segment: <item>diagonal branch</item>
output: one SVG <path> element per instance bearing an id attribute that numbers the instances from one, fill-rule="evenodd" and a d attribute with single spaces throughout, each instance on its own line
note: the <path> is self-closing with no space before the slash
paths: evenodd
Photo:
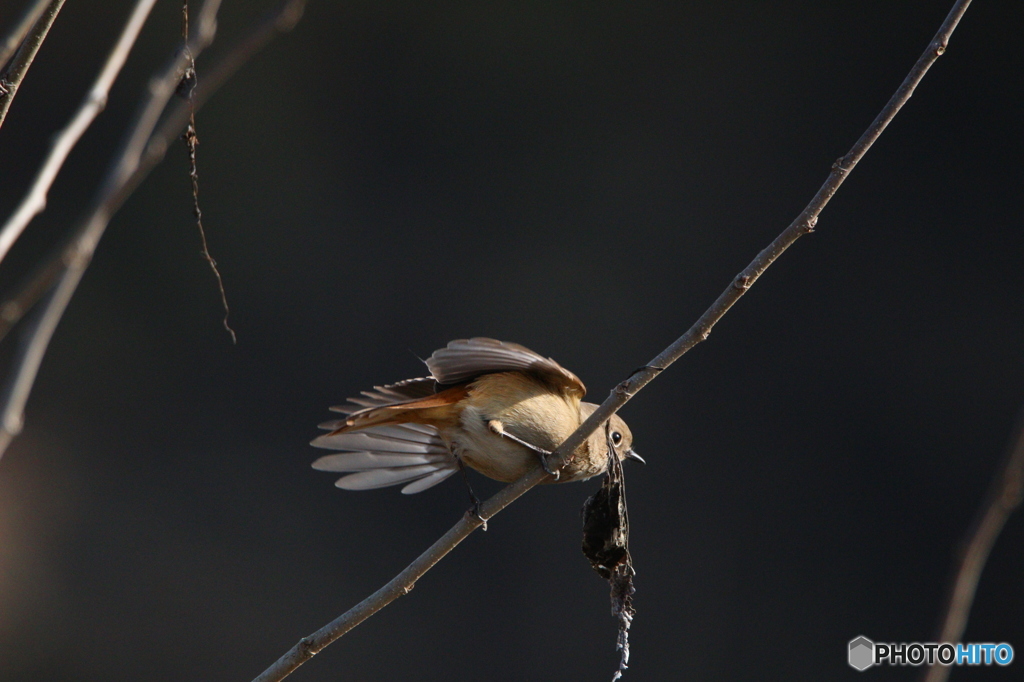
<path id="1" fill-rule="evenodd" d="M 65 0 L 40 0 L 23 15 L 22 20 L 0 48 L 0 67 L 7 66 L 0 73 L 0 126 L 2 126 L 12 102 L 25 76 Z"/>
<path id="2" fill-rule="evenodd" d="M 110 89 L 127 58 L 156 0 L 139 0 L 136 5 L 122 33 L 99 75 L 79 109 L 67 127 L 55 137 L 49 154 L 24 199 L 0 230 L 0 261 L 2 261 L 33 217 L 45 209 L 48 191 L 69 154 L 96 117 L 105 107 Z"/>
<path id="3" fill-rule="evenodd" d="M 979 511 L 978 519 L 966 535 L 958 569 L 952 587 L 942 629 L 937 641 L 955 643 L 961 640 L 981 576 L 990 553 L 1008 518 L 1021 503 L 1024 495 L 1024 409 L 1018 418 L 1010 449 L 1004 464 L 997 472 L 988 494 Z M 928 668 L 923 677 L 924 682 L 945 682 L 949 677 L 950 665 L 933 665 Z"/>
<path id="4" fill-rule="evenodd" d="M 740 273 L 690 329 L 644 367 L 619 384 L 595 412 L 555 450 L 549 461 L 556 469 L 592 433 L 661 372 L 708 336 L 713 327 L 757 280 L 774 261 L 801 236 L 812 231 L 822 210 L 849 174 L 907 101 L 932 65 L 944 53 L 949 38 L 969 5 L 971 0 L 957 0 L 938 31 L 900 86 L 879 114 L 846 155 L 837 160 L 825 182 L 799 216 Z M 321 629 L 302 639 L 253 681 L 276 682 L 283 679 L 317 653 L 400 596 L 409 593 L 415 582 L 472 532 L 523 494 L 549 476 L 539 467 L 498 492 L 479 507 L 479 516 L 468 513 L 436 542 L 386 585 Z"/>

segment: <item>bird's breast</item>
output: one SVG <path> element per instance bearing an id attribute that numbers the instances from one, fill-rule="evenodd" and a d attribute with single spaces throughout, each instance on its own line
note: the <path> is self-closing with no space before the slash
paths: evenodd
<path id="1" fill-rule="evenodd" d="M 489 424 L 496 421 L 504 431 L 547 452 L 552 451 L 580 425 L 579 399 L 551 389 L 540 381 L 519 371 L 484 375 L 470 384 L 468 396 L 464 400 L 458 427 L 448 430 L 446 435 L 460 458 L 468 465 L 489 477 L 506 482 L 514 481 L 537 466 L 539 461 L 537 453 L 509 438 L 499 435 Z"/>

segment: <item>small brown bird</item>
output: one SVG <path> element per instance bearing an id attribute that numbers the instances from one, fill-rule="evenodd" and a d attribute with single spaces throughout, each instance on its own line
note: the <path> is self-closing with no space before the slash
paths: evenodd
<path id="1" fill-rule="evenodd" d="M 452 475 L 465 464 L 490 478 L 511 483 L 538 465 L 548 469 L 545 458 L 599 406 L 581 401 L 587 390 L 577 377 L 554 361 L 519 345 L 486 338 L 453 341 L 425 361 L 431 375 L 365 391 L 346 405 L 330 409 L 348 416 L 319 425 L 330 432 L 312 441 L 313 446 L 342 451 L 316 459 L 314 469 L 349 473 L 335 483 L 341 489 L 358 490 L 405 484 L 402 493 L 419 493 Z M 555 475 L 558 482 L 583 480 L 607 471 L 609 437 L 619 458 L 643 461 L 631 448 L 633 435 L 619 415 L 611 416 L 609 429 L 599 428 L 575 452 L 572 458 Z"/>

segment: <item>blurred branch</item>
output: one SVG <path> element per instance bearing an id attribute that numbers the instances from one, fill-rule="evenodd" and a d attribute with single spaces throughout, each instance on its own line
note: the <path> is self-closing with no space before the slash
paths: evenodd
<path id="1" fill-rule="evenodd" d="M 57 175 L 71 151 L 99 113 L 105 108 L 109 91 L 133 47 L 138 35 L 156 0 L 139 0 L 136 5 L 118 41 L 108 57 L 104 66 L 78 111 L 66 128 L 55 137 L 49 155 L 37 175 L 28 193 L 0 231 L 0 261 L 2 261 L 33 217 L 43 211 L 46 205 L 47 194 Z"/>
<path id="2" fill-rule="evenodd" d="M 290 31 L 301 18 L 307 0 L 287 0 L 281 7 L 260 21 L 209 68 L 204 70 L 204 78 L 197 84 L 193 97 L 197 111 L 235 72 L 280 33 Z M 0 342 L 11 329 L 51 288 L 59 276 L 67 269 L 76 247 L 71 243 L 52 257 L 33 273 L 23 285 L 0 305 Z M 170 145 L 177 139 L 189 120 L 190 112 L 188 102 L 178 101 L 171 108 L 147 143 L 141 159 L 123 191 L 125 199 L 164 157 Z"/>
<path id="3" fill-rule="evenodd" d="M 20 21 L 11 31 L 0 46 L 0 68 L 5 67 L 17 49 L 21 46 L 29 32 L 39 19 L 51 0 L 37 0 L 25 10 Z"/>
<path id="4" fill-rule="evenodd" d="M 549 458 L 551 465 L 557 468 L 592 433 L 661 372 L 708 336 L 713 327 L 757 280 L 772 263 L 801 236 L 813 231 L 819 214 L 849 174 L 907 101 L 932 65 L 944 53 L 949 38 L 969 5 L 971 0 L 957 0 L 937 33 L 890 100 L 846 155 L 837 160 L 824 184 L 796 219 L 738 275 L 691 328 L 651 361 L 618 385 L 601 405 Z M 437 541 L 387 584 L 333 621 L 300 641 L 253 681 L 276 682 L 283 679 L 310 658 L 397 598 L 412 590 L 417 580 L 476 529 L 519 497 L 549 476 L 539 467 L 503 489 L 479 506 L 479 516 L 468 513 Z"/>
<path id="5" fill-rule="evenodd" d="M 39 0 L 26 11 L 20 23 L 15 28 L 0 49 L 0 67 L 6 66 L 0 74 L 0 126 L 1 128 L 17 91 L 65 0 Z"/>
<path id="6" fill-rule="evenodd" d="M 0 308 L 0 338 L 46 292 L 53 281 L 57 280 L 56 288 L 33 327 L 26 331 L 26 340 L 14 364 L 15 374 L 0 412 L 0 457 L 21 429 L 24 407 L 52 334 L 85 271 L 110 219 L 146 176 L 163 158 L 169 145 L 177 138 L 190 116 L 190 104 L 183 100 L 172 108 L 158 128 L 157 123 L 174 93 L 190 57 L 196 57 L 213 41 L 220 0 L 206 0 L 200 10 L 197 28 L 186 48 L 181 49 L 165 70 L 150 82 L 149 94 L 129 131 L 121 152 L 116 157 L 93 206 L 74 231 L 70 244 L 43 266 L 23 289 Z M 243 64 L 278 34 L 292 29 L 304 12 L 305 0 L 286 0 L 278 9 L 256 25 L 209 73 L 195 93 L 194 107 L 198 108 Z"/>
<path id="7" fill-rule="evenodd" d="M 1002 467 L 997 471 L 985 500 L 979 510 L 978 518 L 965 537 L 958 570 L 955 576 L 941 632 L 937 641 L 955 643 L 961 640 L 981 576 L 990 553 L 1008 518 L 1021 503 L 1024 495 L 1024 409 L 1018 417 L 1009 452 Z M 923 676 L 924 682 L 944 682 L 949 678 L 950 666 L 934 665 L 928 668 Z"/>
<path id="8" fill-rule="evenodd" d="M 25 340 L 13 366 L 13 373 L 0 415 L 0 457 L 22 428 L 24 408 L 50 339 L 89 263 L 96 246 L 113 214 L 128 195 L 125 191 L 138 167 L 145 145 L 180 79 L 187 58 L 182 48 L 161 75 L 150 81 L 149 95 L 129 130 L 126 141 L 107 174 L 97 199 L 75 231 L 72 244 L 57 257 L 64 267 L 55 288 L 35 322 L 25 333 Z M 203 5 L 194 38 L 190 41 L 193 54 L 197 54 L 212 41 L 216 28 L 216 14 L 221 0 L 207 0 Z M 128 27 L 136 24 L 142 7 L 151 7 L 155 0 L 139 0 Z M 131 42 L 120 40 L 114 52 L 123 51 L 121 63 L 130 49 Z M 91 107 L 91 96 L 82 108 Z"/>

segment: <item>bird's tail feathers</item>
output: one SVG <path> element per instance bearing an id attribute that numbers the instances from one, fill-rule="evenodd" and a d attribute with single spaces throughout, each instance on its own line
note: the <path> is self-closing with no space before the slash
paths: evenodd
<path id="1" fill-rule="evenodd" d="M 341 451 L 318 458 L 313 464 L 313 468 L 324 471 L 349 473 L 336 482 L 337 487 L 349 490 L 365 490 L 403 484 L 402 493 L 409 494 L 420 492 L 439 483 L 457 471 L 458 465 L 436 429 L 430 426 L 415 424 L 382 425 L 347 431 L 336 428 L 343 420 L 324 423 L 321 427 L 332 431 L 312 441 L 312 446 Z"/>

